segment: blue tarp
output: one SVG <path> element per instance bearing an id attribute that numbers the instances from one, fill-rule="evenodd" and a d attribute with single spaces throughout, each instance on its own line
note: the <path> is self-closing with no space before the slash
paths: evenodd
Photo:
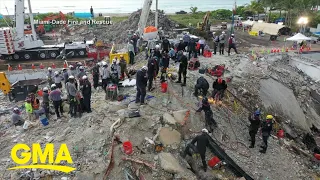
<path id="1" fill-rule="evenodd" d="M 91 13 L 87 13 L 83 12 L 84 13 L 77 12 L 79 13 L 75 12 L 74 15 L 75 17 L 82 18 L 91 18 Z"/>
<path id="2" fill-rule="evenodd" d="M 4 16 L 0 15 L 0 19 L 3 19 L 3 17 Z"/>

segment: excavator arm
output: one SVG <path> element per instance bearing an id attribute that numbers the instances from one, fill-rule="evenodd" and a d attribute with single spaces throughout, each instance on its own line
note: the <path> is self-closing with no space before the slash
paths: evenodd
<path id="1" fill-rule="evenodd" d="M 207 30 L 210 22 L 209 23 L 210 16 L 210 12 L 208 11 L 204 17 L 203 20 L 201 27 L 201 29 L 202 31 Z"/>
<path id="2" fill-rule="evenodd" d="M 7 95 L 10 91 L 11 87 L 11 85 L 4 72 L 0 72 L 0 91 L 1 89 L 3 93 Z"/>

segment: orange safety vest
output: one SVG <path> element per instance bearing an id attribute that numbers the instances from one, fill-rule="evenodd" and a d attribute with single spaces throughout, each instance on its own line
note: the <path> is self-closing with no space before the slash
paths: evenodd
<path id="1" fill-rule="evenodd" d="M 32 106 L 34 110 L 38 110 L 39 108 L 40 103 L 37 103 L 37 99 L 35 98 L 32 104 Z"/>

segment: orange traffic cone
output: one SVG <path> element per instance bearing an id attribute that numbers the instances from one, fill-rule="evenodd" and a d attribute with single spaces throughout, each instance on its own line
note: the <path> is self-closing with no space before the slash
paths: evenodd
<path id="1" fill-rule="evenodd" d="M 53 70 L 54 68 L 55 70 L 56 66 L 53 62 L 52 67 Z"/>
<path id="2" fill-rule="evenodd" d="M 271 53 L 274 53 L 274 49 L 271 49 Z"/>
<path id="3" fill-rule="evenodd" d="M 34 64 L 32 64 L 32 68 L 34 71 L 35 67 Z"/>
<path id="4" fill-rule="evenodd" d="M 20 64 L 18 66 L 18 70 L 22 70 L 22 68 Z"/>
<path id="5" fill-rule="evenodd" d="M 8 64 L 8 71 L 12 71 L 13 70 L 10 64 Z"/>
<path id="6" fill-rule="evenodd" d="M 41 63 L 39 67 L 41 68 L 39 69 L 44 69 L 44 67 L 42 63 Z"/>
<path id="7" fill-rule="evenodd" d="M 280 53 L 280 48 L 278 48 L 277 51 L 277 53 Z"/>
<path id="8" fill-rule="evenodd" d="M 63 68 L 67 68 L 67 64 L 65 60 L 63 67 Z"/>

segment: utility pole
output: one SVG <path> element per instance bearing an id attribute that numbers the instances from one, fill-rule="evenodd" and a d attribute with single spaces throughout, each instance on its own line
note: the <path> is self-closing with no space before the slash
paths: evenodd
<path id="1" fill-rule="evenodd" d="M 155 19 L 155 27 L 158 28 L 158 0 L 156 0 L 156 6 Z"/>
<path id="2" fill-rule="evenodd" d="M 234 2 L 233 12 L 232 10 L 233 14 L 232 12 L 232 17 L 231 30 L 231 34 L 234 34 L 234 18 L 236 11 L 236 0 Z"/>

